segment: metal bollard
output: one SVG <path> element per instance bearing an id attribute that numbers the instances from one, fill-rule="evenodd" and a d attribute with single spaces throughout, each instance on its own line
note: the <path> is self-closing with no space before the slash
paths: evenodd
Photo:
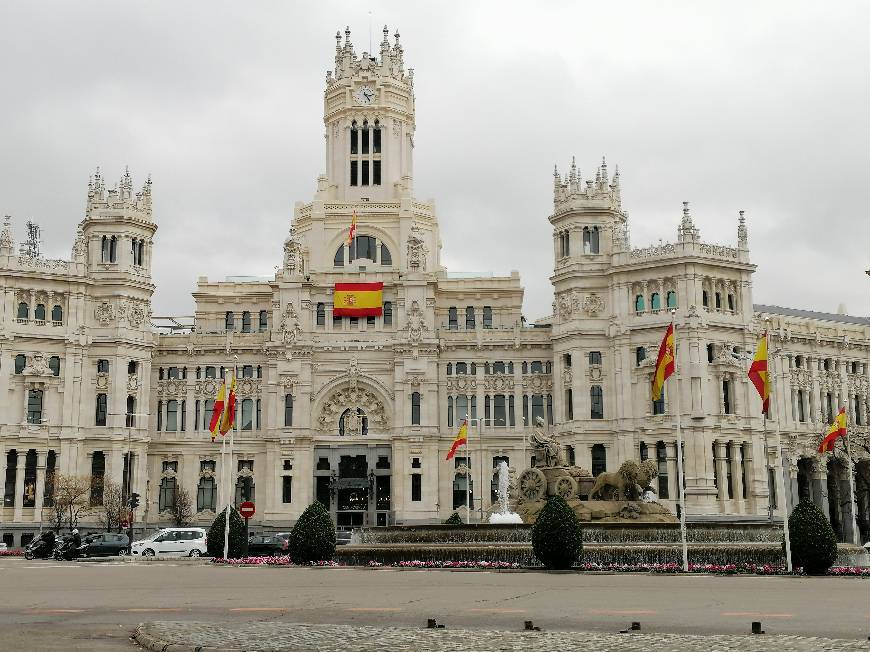
<path id="1" fill-rule="evenodd" d="M 427 628 L 429 629 L 435 629 L 437 624 L 435 619 L 434 618 L 430 618 L 428 619 L 427 620 Z"/>
<path id="2" fill-rule="evenodd" d="M 534 625 L 533 621 L 529 620 L 525 621 L 524 622 L 524 627 L 525 631 L 541 631 L 540 627 L 534 626 Z"/>
<path id="3" fill-rule="evenodd" d="M 632 621 L 630 629 L 633 631 L 640 631 L 641 629 L 641 625 L 639 621 Z"/>
<path id="4" fill-rule="evenodd" d="M 761 622 L 759 621 L 753 621 L 751 625 L 752 630 L 752 634 L 764 634 L 765 632 L 761 628 Z"/>

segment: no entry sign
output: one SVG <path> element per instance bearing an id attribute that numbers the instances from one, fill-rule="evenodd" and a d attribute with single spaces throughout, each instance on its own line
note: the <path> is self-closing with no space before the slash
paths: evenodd
<path id="1" fill-rule="evenodd" d="M 243 518 L 248 519 L 254 516 L 255 512 L 255 506 L 253 502 L 249 501 L 245 501 L 240 504 L 239 509 L 239 513 Z"/>

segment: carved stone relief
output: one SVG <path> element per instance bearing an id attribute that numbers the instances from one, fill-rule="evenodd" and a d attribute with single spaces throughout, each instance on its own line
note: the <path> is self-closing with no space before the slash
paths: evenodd
<path id="1" fill-rule="evenodd" d="M 95 309 L 95 317 L 102 326 L 109 326 L 115 319 L 115 309 L 112 304 L 106 301 L 102 301 Z"/>

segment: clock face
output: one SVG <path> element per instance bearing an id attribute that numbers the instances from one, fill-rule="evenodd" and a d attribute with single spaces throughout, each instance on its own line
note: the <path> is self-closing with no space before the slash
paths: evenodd
<path id="1" fill-rule="evenodd" d="M 364 105 L 372 104 L 375 94 L 373 89 L 366 85 L 363 85 L 355 92 L 354 96 L 357 102 Z"/>

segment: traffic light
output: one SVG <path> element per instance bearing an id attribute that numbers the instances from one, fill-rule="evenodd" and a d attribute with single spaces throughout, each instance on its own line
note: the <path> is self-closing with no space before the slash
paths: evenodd
<path id="1" fill-rule="evenodd" d="M 135 509 L 139 506 L 140 502 L 140 495 L 137 493 L 132 493 L 130 499 L 130 508 Z"/>

